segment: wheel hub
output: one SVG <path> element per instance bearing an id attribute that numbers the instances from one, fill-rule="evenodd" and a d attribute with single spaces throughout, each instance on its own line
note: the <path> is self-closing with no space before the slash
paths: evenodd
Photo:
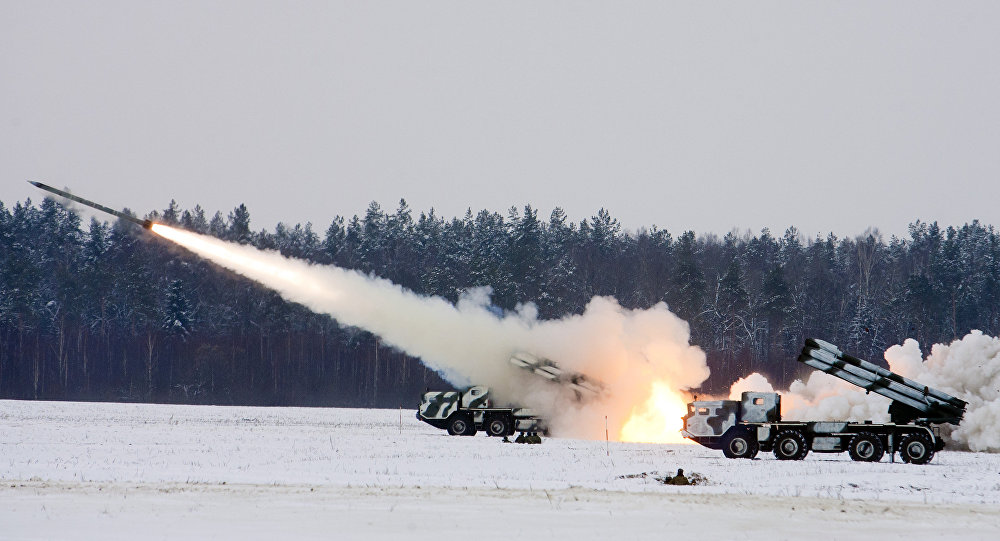
<path id="1" fill-rule="evenodd" d="M 858 444 L 856 448 L 858 456 L 866 459 L 872 457 L 874 453 L 874 446 L 871 442 L 867 441 L 863 441 Z"/>
<path id="2" fill-rule="evenodd" d="M 734 454 L 741 455 L 745 453 L 748 447 L 747 442 L 741 438 L 737 438 L 732 441 L 730 445 L 730 449 Z"/>

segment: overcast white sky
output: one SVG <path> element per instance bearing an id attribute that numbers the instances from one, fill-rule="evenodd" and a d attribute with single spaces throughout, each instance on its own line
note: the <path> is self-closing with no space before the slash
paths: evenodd
<path id="1" fill-rule="evenodd" d="M 362 214 L 371 200 L 393 209 L 401 196 L 416 210 L 435 209 L 447 217 L 482 208 L 500 211 L 530 203 L 545 217 L 561 205 L 575 222 L 607 207 L 628 229 L 651 225 L 700 233 L 795 226 L 808 235 L 830 231 L 846 237 L 872 226 L 901 235 L 915 218 L 957 225 L 975 218 L 1000 226 L 1000 2 L 462 2 L 38 1 L 0 1 L 0 202 L 42 197 L 25 179 L 41 180 L 115 207 L 129 207 L 141 214 L 177 202 L 227 212 L 241 202 L 249 205 L 254 229 L 311 220 L 322 232 L 335 214 Z"/>

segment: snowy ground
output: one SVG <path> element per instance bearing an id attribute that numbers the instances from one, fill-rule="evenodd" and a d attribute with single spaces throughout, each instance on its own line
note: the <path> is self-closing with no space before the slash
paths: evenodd
<path id="1" fill-rule="evenodd" d="M 779 462 L 767 453 L 753 461 L 734 461 L 695 445 L 642 445 L 549 438 L 541 445 L 506 444 L 480 434 L 474 438 L 452 437 L 414 419 L 414 411 L 180 406 L 0 401 L 0 539 L 196 539 L 201 538 L 438 539 L 473 531 L 476 537 L 491 538 L 542 534 L 549 538 L 598 539 L 682 537 L 764 539 L 997 539 L 1000 528 L 1000 455 L 942 451 L 926 466 L 854 463 L 845 455 L 811 455 L 803 462 Z M 664 487 L 650 478 L 679 468 L 707 476 L 706 486 Z"/>

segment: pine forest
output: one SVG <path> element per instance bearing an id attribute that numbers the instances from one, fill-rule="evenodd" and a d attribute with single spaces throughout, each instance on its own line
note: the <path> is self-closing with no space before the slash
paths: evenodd
<path id="1" fill-rule="evenodd" d="M 246 206 L 210 216 L 199 206 L 184 211 L 173 202 L 149 219 L 322 264 L 339 266 L 388 279 L 419 294 L 439 296 L 455 303 L 464 290 L 489 285 L 498 315 L 530 301 L 545 320 L 581 312 L 592 296 L 612 296 L 626 308 L 646 308 L 662 301 L 691 325 L 692 343 L 706 351 L 713 374 L 700 391 L 723 393 L 733 381 L 756 370 L 781 388 L 810 370 L 793 362 L 805 337 L 820 337 L 880 364 L 886 347 L 915 337 L 925 349 L 977 329 L 994 336 L 1000 329 L 1000 233 L 978 222 L 946 227 L 920 221 L 909 224 L 906 239 L 869 230 L 855 237 L 805 236 L 793 226 L 782 232 L 733 232 L 723 235 L 647 228 L 627 232 L 607 210 L 573 224 L 559 207 L 546 217 L 530 206 L 501 213 L 484 210 L 449 219 L 430 211 L 416 213 L 402 200 L 396 210 L 386 210 L 373 202 L 362 215 L 334 218 L 320 231 L 311 226 L 278 224 L 273 231 L 253 231 Z M 83 220 L 52 200 L 0 205 L 0 398 L 266 405 L 413 407 L 423 389 L 449 385 L 419 362 L 380 342 L 378 337 L 282 300 L 273 292 L 208 263 L 130 224 Z"/>

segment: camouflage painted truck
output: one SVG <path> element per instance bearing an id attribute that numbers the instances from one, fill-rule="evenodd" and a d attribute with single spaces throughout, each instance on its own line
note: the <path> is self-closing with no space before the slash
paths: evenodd
<path id="1" fill-rule="evenodd" d="M 544 431 L 544 422 L 529 409 L 510 407 L 493 407 L 490 400 L 489 389 L 483 386 L 473 386 L 461 391 L 427 392 L 423 394 L 416 415 L 418 419 L 440 429 L 446 429 L 450 435 L 473 436 L 482 429 L 488 436 L 507 437 L 519 432 L 518 443 L 541 443 L 539 433 Z"/>
<path id="2" fill-rule="evenodd" d="M 518 432 L 517 443 L 541 443 L 540 433 L 548 432 L 544 421 L 527 408 L 511 407 L 495 407 L 491 405 L 488 387 L 474 386 L 462 391 L 428 392 L 423 394 L 416 415 L 418 419 L 438 428 L 445 429 L 452 435 L 474 435 L 481 430 L 491 436 L 506 437 Z M 516 352 L 509 359 L 509 364 L 523 373 L 539 378 L 547 384 L 557 386 L 569 393 L 578 402 L 584 402 L 598 396 L 604 392 L 604 386 L 599 382 L 588 378 L 583 374 L 562 369 L 554 361 L 524 352 Z"/>
<path id="3" fill-rule="evenodd" d="M 721 450 L 729 458 L 754 458 L 759 451 L 772 451 L 779 460 L 801 460 L 811 451 L 821 453 L 838 453 L 846 451 L 854 461 L 878 462 L 888 452 L 892 461 L 898 451 L 903 462 L 926 465 L 944 446 L 938 425 L 946 423 L 956 425 L 962 421 L 967 403 L 962 400 L 904 377 L 864 360 L 845 354 L 832 344 L 818 339 L 807 339 L 798 361 L 890 399 L 890 423 L 835 421 L 782 421 L 780 396 L 776 393 L 744 392 L 740 400 L 695 401 L 688 404 L 684 422 L 683 436 L 711 449 Z"/>

